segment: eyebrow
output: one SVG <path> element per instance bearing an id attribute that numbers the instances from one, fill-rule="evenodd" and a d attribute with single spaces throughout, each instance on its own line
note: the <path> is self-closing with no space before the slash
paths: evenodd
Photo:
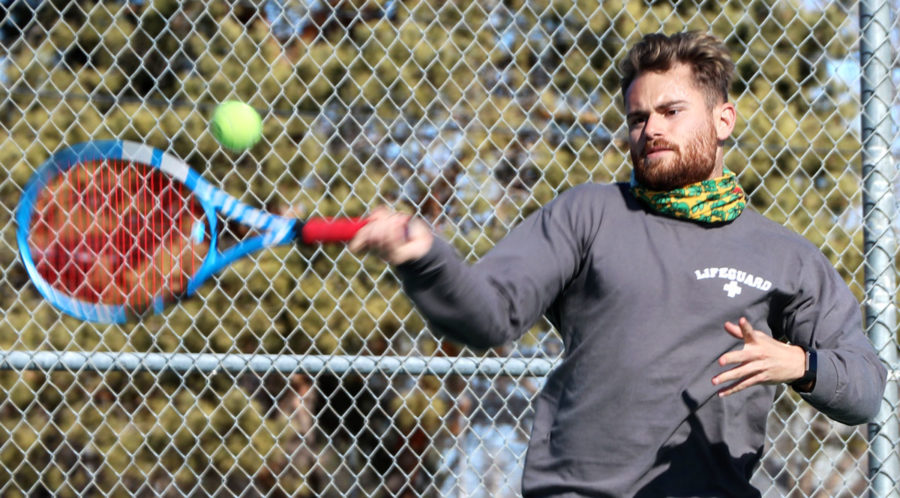
<path id="1" fill-rule="evenodd" d="M 681 99 L 682 100 L 674 100 L 665 102 L 654 107 L 658 109 L 662 108 L 666 108 L 689 103 L 685 100 Z"/>
<path id="2" fill-rule="evenodd" d="M 686 104 L 688 101 L 681 99 L 677 100 L 673 100 L 664 102 L 655 106 L 654 105 L 654 109 L 665 109 L 680 105 Z M 626 119 L 629 119 L 633 117 L 638 117 L 648 115 L 647 111 L 639 110 L 637 111 L 630 112 L 626 115 Z"/>

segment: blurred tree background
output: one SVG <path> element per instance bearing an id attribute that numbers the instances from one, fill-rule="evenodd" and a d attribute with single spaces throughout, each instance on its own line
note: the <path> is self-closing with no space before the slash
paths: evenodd
<path id="1" fill-rule="evenodd" d="M 270 250 L 234 265 L 194 297 L 159 315 L 125 326 L 96 326 L 62 315 L 39 297 L 16 258 L 14 211 L 21 190 L 34 169 L 59 148 L 86 140 L 116 138 L 144 142 L 179 156 L 215 184 L 247 203 L 283 213 L 292 207 L 308 215 L 361 215 L 375 205 L 389 204 L 424 216 L 468 258 L 475 260 L 524 216 L 574 184 L 627 180 L 629 173 L 616 61 L 644 32 L 707 30 L 725 39 L 739 67 L 732 94 L 741 118 L 726 158 L 759 211 L 803 234 L 828 254 L 861 299 L 863 293 L 859 185 L 859 100 L 854 73 L 858 36 L 855 8 L 847 2 L 780 0 L 651 2 L 628 0 L 463 0 L 79 1 L 3 0 L 0 5 L 0 164 L 7 172 L 0 184 L 0 224 L 2 228 L 0 350 L 25 350 L 352 355 L 475 355 L 556 358 L 560 345 L 547 323 L 538 324 L 520 344 L 487 352 L 470 351 L 432 336 L 401 292 L 389 268 L 336 247 Z M 268 496 L 469 494 L 514 495 L 530 421 L 528 404 L 540 380 L 387 374 L 184 374 L 0 371 L 0 493 L 4 495 L 199 494 L 247 493 Z M 227 99 L 246 100 L 264 115 L 264 140 L 239 155 L 222 149 L 207 130 L 214 105 Z M 764 478 L 786 488 L 823 485 L 795 470 L 796 454 L 779 447 L 777 438 L 763 468 Z M 487 452 L 506 427 L 512 431 L 500 443 L 512 463 L 475 469 L 479 482 L 471 489 L 463 462 L 467 453 Z M 841 437 L 854 481 L 865 440 L 852 431 Z M 785 392 L 775 413 L 780 431 L 797 401 Z"/>

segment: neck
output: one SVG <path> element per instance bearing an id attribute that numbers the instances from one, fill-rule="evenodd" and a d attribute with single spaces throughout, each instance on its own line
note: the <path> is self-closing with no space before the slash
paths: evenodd
<path id="1" fill-rule="evenodd" d="M 717 146 L 716 151 L 714 163 L 714 167 L 710 174 L 709 178 L 706 179 L 710 180 L 724 176 L 724 150 L 720 142 L 718 148 Z"/>
<path id="2" fill-rule="evenodd" d="M 639 185 L 632 176 L 631 190 L 634 196 L 655 212 L 672 217 L 704 223 L 717 223 L 731 221 L 739 216 L 746 204 L 746 198 L 744 192 L 736 182 L 735 173 L 723 171 L 718 177 L 687 185 L 668 191 L 653 191 Z"/>
<path id="3" fill-rule="evenodd" d="M 716 166 L 712 170 L 707 180 L 715 179 L 724 176 L 724 165 L 717 162 Z"/>

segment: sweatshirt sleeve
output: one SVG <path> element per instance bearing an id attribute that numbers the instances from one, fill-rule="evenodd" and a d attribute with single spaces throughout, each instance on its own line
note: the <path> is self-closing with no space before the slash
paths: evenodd
<path id="1" fill-rule="evenodd" d="M 419 260 L 397 266 L 397 271 L 407 294 L 435 331 L 472 347 L 487 348 L 507 343 L 520 337 L 544 314 L 577 271 L 583 258 L 586 235 L 594 218 L 601 214 L 581 206 L 577 187 L 568 191 L 524 220 L 478 262 L 471 265 L 462 260 L 448 243 L 437 238 L 429 252 Z"/>
<path id="2" fill-rule="evenodd" d="M 801 397 L 817 409 L 836 421 L 850 425 L 865 423 L 877 414 L 885 390 L 887 370 L 863 331 L 859 304 L 840 276 L 823 255 L 817 252 L 801 264 L 800 283 L 797 293 L 785 309 L 784 324 L 788 339 L 794 344 L 816 350 L 818 360 L 815 386 L 811 393 L 801 393 Z"/>

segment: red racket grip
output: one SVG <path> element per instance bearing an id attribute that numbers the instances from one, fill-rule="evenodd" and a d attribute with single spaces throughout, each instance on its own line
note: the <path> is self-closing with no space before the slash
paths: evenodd
<path id="1" fill-rule="evenodd" d="M 313 218 L 306 221 L 301 228 L 300 241 L 305 244 L 335 243 L 338 242 L 349 242 L 360 229 L 368 223 L 368 220 L 364 218 Z"/>

